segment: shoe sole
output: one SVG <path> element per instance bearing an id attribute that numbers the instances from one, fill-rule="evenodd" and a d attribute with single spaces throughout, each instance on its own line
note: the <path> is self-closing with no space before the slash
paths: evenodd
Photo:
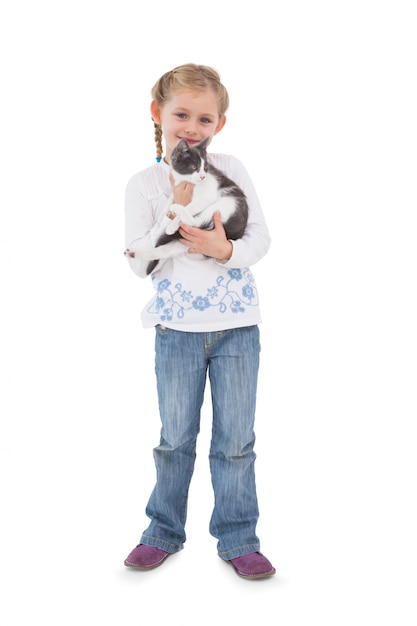
<path id="1" fill-rule="evenodd" d="M 275 568 L 267 572 L 255 574 L 249 575 L 251 574 L 244 574 L 239 571 L 229 559 L 225 562 L 227 563 L 232 566 L 232 567 L 237 575 L 242 578 L 249 579 L 257 579 L 269 577 L 275 575 L 276 571 Z"/>
<path id="2" fill-rule="evenodd" d="M 142 571 L 151 570 L 156 568 L 163 564 L 167 558 L 171 555 L 171 553 L 167 553 L 160 561 L 152 565 L 148 566 L 143 566 L 135 564 L 130 563 L 126 560 L 124 561 L 124 565 L 128 567 L 134 568 Z"/>

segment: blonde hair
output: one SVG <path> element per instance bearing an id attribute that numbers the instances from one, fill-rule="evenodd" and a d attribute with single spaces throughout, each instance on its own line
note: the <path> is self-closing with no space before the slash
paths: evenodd
<path id="1" fill-rule="evenodd" d="M 212 67 L 190 63 L 179 66 L 166 73 L 156 82 L 151 91 L 152 98 L 161 108 L 171 97 L 174 90 L 187 89 L 195 91 L 203 91 L 210 90 L 217 96 L 219 117 L 222 117 L 226 112 L 229 106 L 229 98 L 227 90 L 221 82 L 219 73 Z M 161 125 L 154 122 L 156 151 L 157 155 L 157 161 L 161 160 L 163 152 L 162 141 L 162 130 Z"/>

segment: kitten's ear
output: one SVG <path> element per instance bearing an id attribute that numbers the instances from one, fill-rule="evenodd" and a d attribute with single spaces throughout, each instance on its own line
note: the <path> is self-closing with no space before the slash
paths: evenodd
<path id="1" fill-rule="evenodd" d="M 203 150 L 206 150 L 210 142 L 210 138 L 208 137 L 203 140 L 203 141 L 198 144 L 198 147 Z"/>
<path id="2" fill-rule="evenodd" d="M 178 151 L 179 152 L 184 153 L 190 150 L 187 142 L 186 140 L 180 140 L 176 147 Z"/>

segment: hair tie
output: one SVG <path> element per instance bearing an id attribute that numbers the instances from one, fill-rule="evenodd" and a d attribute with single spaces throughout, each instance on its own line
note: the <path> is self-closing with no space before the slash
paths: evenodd
<path id="1" fill-rule="evenodd" d="M 156 157 L 156 161 L 159 163 L 162 159 L 162 157 Z"/>

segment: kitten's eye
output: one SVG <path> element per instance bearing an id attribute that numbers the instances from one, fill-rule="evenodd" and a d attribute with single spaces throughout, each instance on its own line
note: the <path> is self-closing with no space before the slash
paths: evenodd
<path id="1" fill-rule="evenodd" d="M 195 164 L 192 164 L 191 167 L 192 170 L 196 170 L 197 168 Z"/>

